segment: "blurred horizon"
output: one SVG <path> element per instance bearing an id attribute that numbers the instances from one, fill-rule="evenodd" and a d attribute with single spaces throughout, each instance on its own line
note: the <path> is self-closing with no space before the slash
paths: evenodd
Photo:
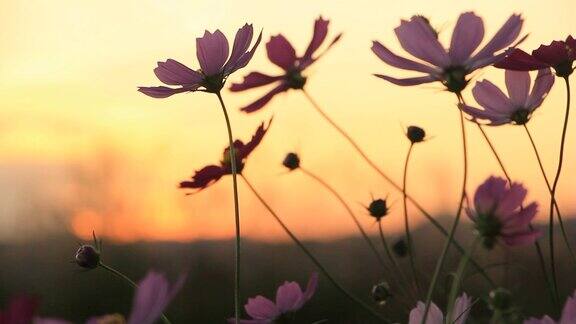
<path id="1" fill-rule="evenodd" d="M 353 136 L 377 164 L 399 184 L 408 143 L 402 132 L 407 125 L 422 126 L 431 139 L 416 147 L 411 161 L 408 190 L 433 216 L 453 213 L 459 197 L 462 161 L 456 99 L 437 84 L 403 88 L 375 78 L 370 74 L 410 75 L 385 65 L 370 50 L 370 41 L 378 40 L 400 55 L 404 55 L 392 31 L 401 20 L 415 14 L 424 14 L 439 31 L 442 44 L 447 44 L 459 13 L 472 10 L 484 19 L 486 32 L 483 45 L 512 13 L 521 13 L 525 20 L 523 31 L 531 36 L 519 47 L 529 50 L 576 31 L 572 15 L 576 8 L 574 0 L 550 0 L 545 7 L 540 1 L 506 2 L 491 0 L 482 3 L 414 0 L 389 4 L 360 0 L 351 5 L 331 2 L 295 0 L 285 4 L 261 0 L 236 1 L 125 1 L 112 4 L 40 0 L 32 2 L 14 1 L 0 3 L 0 72 L 0 93 L 3 111 L 0 133 L 0 207 L 0 242 L 16 242 L 68 231 L 86 240 L 93 232 L 115 242 L 217 240 L 233 237 L 233 207 L 230 177 L 195 195 L 187 196 L 176 185 L 204 165 L 217 163 L 227 142 L 224 123 L 216 97 L 204 93 L 184 94 L 158 101 L 136 92 L 137 86 L 160 85 L 152 71 L 157 61 L 173 58 L 196 69 L 195 40 L 206 29 L 222 29 L 229 40 L 245 21 L 264 31 L 263 41 L 250 65 L 230 76 L 228 85 L 254 70 L 273 74 L 278 71 L 267 59 L 264 45 L 271 35 L 283 33 L 301 54 L 310 40 L 314 19 L 321 14 L 331 21 L 329 37 L 343 31 L 343 39 L 310 70 L 307 89 L 329 115 Z M 356 234 L 356 229 L 341 205 L 331 194 L 299 172 L 289 173 L 280 164 L 287 152 L 298 151 L 304 166 L 333 185 L 345 197 L 369 232 L 376 229 L 364 209 L 373 197 L 388 197 L 393 207 L 384 224 L 392 234 L 402 230 L 401 196 L 365 164 L 350 147 L 312 108 L 301 93 L 294 91 L 279 95 L 260 112 L 246 116 L 237 109 L 266 93 L 266 88 L 240 93 L 223 92 L 237 139 L 248 140 L 260 122 L 276 117 L 268 135 L 247 162 L 245 174 L 298 235 L 306 239 L 329 240 Z M 548 193 L 525 134 L 520 127 L 508 126 L 487 129 L 514 180 L 522 182 L 529 188 L 529 199 L 541 203 L 538 221 L 547 220 Z M 549 175 L 555 172 L 565 100 L 564 84 L 559 79 L 550 94 L 529 123 Z M 285 241 L 285 235 L 252 194 L 240 182 L 240 195 L 243 235 L 254 240 Z M 469 123 L 470 170 L 469 195 L 489 174 L 501 175 L 497 164 L 477 130 Z M 576 215 L 574 118 L 570 119 L 564 168 L 557 196 L 563 215 Z M 503 72 L 490 67 L 475 74 L 473 82 L 484 78 L 503 86 Z M 410 215 L 413 225 L 427 222 L 411 205 Z M 465 93 L 466 101 L 474 103 L 469 87 Z"/>

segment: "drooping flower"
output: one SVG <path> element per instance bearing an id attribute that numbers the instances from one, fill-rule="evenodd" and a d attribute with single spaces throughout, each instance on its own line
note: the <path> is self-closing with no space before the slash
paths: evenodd
<path id="1" fill-rule="evenodd" d="M 253 38 L 253 25 L 245 24 L 236 34 L 232 50 L 230 54 L 228 40 L 219 29 L 212 33 L 205 31 L 204 36 L 196 39 L 196 54 L 200 66 L 200 70 L 194 70 L 173 59 L 169 59 L 164 62 L 158 62 L 158 66 L 153 71 L 161 82 L 173 87 L 162 86 L 150 87 L 139 87 L 138 91 L 155 98 L 165 98 L 178 93 L 202 90 L 208 92 L 217 93 L 221 90 L 228 76 L 234 72 L 244 67 L 248 64 L 260 42 L 262 34 L 261 32 L 252 48 L 248 50 Z"/>
<path id="2" fill-rule="evenodd" d="M 548 67 L 538 71 L 533 87 L 530 90 L 531 80 L 529 72 L 525 71 L 518 71 L 506 70 L 505 75 L 505 79 L 508 95 L 508 97 L 494 84 L 486 80 L 477 82 L 472 91 L 475 99 L 484 109 L 479 109 L 467 105 L 459 104 L 460 108 L 475 119 L 480 119 L 489 121 L 489 125 L 495 126 L 510 123 L 518 125 L 526 124 L 529 120 L 533 112 L 540 106 L 552 87 L 555 79 Z"/>
<path id="3" fill-rule="evenodd" d="M 538 70 L 546 68 L 553 68 L 559 77 L 567 77 L 573 72 L 575 68 L 573 64 L 576 59 L 576 39 L 569 35 L 565 41 L 554 41 L 547 45 L 542 45 L 537 49 L 532 51 L 531 55 L 519 49 L 515 49 L 502 60 L 494 65 L 497 67 L 511 70 L 524 71 Z"/>
<path id="4" fill-rule="evenodd" d="M 377 41 L 373 42 L 372 50 L 382 61 L 396 68 L 424 73 L 422 76 L 400 79 L 380 74 L 374 75 L 392 83 L 403 86 L 408 86 L 440 81 L 451 92 L 459 93 L 464 89 L 469 81 L 466 76 L 476 70 L 492 64 L 503 58 L 507 51 L 501 51 L 511 45 L 518 37 L 523 24 L 523 20 L 520 15 L 512 15 L 489 42 L 481 50 L 476 51 L 484 37 L 484 25 L 482 19 L 471 12 L 467 12 L 460 15 L 453 32 L 450 46 L 447 51 L 440 43 L 436 33 L 429 23 L 427 19 L 421 16 L 414 16 L 408 21 L 402 20 L 400 26 L 395 29 L 396 35 L 403 49 L 419 60 L 412 60 L 397 55 Z"/>
<path id="5" fill-rule="evenodd" d="M 185 276 L 181 276 L 174 285 L 170 285 L 164 275 L 158 273 L 151 270 L 142 281 L 138 285 L 133 301 L 132 310 L 127 323 L 121 315 L 117 314 L 106 315 L 88 320 L 87 324 L 119 323 L 136 324 L 154 324 L 159 319 L 166 308 L 176 295 L 181 289 L 185 281 Z"/>
<path id="6" fill-rule="evenodd" d="M 452 318 L 448 323 L 465 324 L 469 315 L 471 299 L 465 292 L 461 296 L 456 299 L 454 306 Z M 431 302 L 425 324 L 444 324 L 444 315 L 438 306 Z M 409 324 L 420 324 L 424 315 L 425 309 L 425 303 L 419 301 L 416 307 L 412 309 L 409 315 Z"/>
<path id="7" fill-rule="evenodd" d="M 249 298 L 248 302 L 245 306 L 246 313 L 252 318 L 248 320 L 241 320 L 240 324 L 264 324 L 283 323 L 282 320 L 292 318 L 295 312 L 301 309 L 313 296 L 317 288 L 318 280 L 318 275 L 314 272 L 309 280 L 305 291 L 303 291 L 299 284 L 295 282 L 286 282 L 277 289 L 275 302 L 267 298 L 260 295 L 253 298 Z M 234 323 L 234 319 L 229 319 L 228 323 Z"/>
<path id="8" fill-rule="evenodd" d="M 183 181 L 180 184 L 180 188 L 189 189 L 196 189 L 201 190 L 216 182 L 222 177 L 226 175 L 232 174 L 229 151 L 229 147 L 224 150 L 222 162 L 218 165 L 209 165 L 195 172 L 191 180 Z M 234 150 L 235 148 L 237 171 L 239 175 L 242 171 L 246 160 L 249 155 L 259 144 L 270 127 L 271 119 L 266 128 L 263 122 L 258 128 L 248 143 L 245 143 L 240 140 L 236 140 L 234 143 Z"/>
<path id="9" fill-rule="evenodd" d="M 540 231 L 530 228 L 530 223 L 537 213 L 538 204 L 533 202 L 522 208 L 521 207 L 526 197 L 527 191 L 520 183 L 513 183 L 511 185 L 504 179 L 491 176 L 477 188 L 474 198 L 474 209 L 468 208 L 467 213 L 470 218 L 475 224 L 475 228 L 478 234 L 482 238 L 484 246 L 489 249 L 493 247 L 498 240 L 502 240 L 506 244 L 510 246 L 523 245 L 532 243 L 541 235 Z"/>
<path id="10" fill-rule="evenodd" d="M 327 37 L 329 21 L 319 17 L 315 22 L 313 36 L 305 52 L 302 56 L 297 56 L 295 50 L 288 40 L 282 35 L 273 36 L 266 45 L 267 53 L 269 60 L 283 70 L 283 75 L 272 76 L 258 72 L 252 72 L 245 77 L 242 83 L 234 83 L 230 88 L 231 91 L 242 91 L 271 84 L 276 82 L 276 86 L 262 97 L 241 109 L 243 111 L 249 113 L 256 111 L 262 108 L 277 94 L 288 91 L 290 89 L 302 89 L 305 85 L 307 79 L 303 72 L 311 65 L 315 62 L 330 48 L 340 39 L 341 34 L 338 34 L 330 43 L 322 53 L 315 55 Z"/>
<path id="11" fill-rule="evenodd" d="M 559 321 L 555 321 L 550 317 L 546 315 L 540 319 L 533 318 L 527 319 L 529 320 L 524 321 L 524 324 L 569 324 L 576 323 L 576 291 L 572 296 L 568 297 L 563 308 L 560 320 Z"/>

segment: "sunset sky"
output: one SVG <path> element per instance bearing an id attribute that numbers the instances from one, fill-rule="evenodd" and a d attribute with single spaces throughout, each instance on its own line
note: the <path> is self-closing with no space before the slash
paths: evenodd
<path id="1" fill-rule="evenodd" d="M 45 229 L 68 228 L 81 237 L 88 237 L 93 229 L 104 237 L 123 242 L 137 240 L 184 240 L 230 238 L 233 234 L 233 208 L 229 176 L 198 195 L 186 196 L 176 185 L 204 165 L 218 162 L 227 143 L 224 121 L 215 96 L 202 93 L 178 95 L 160 101 L 137 93 L 137 85 L 160 85 L 152 71 L 157 61 L 173 58 L 196 69 L 195 40 L 206 29 L 221 29 L 231 40 L 237 29 L 247 21 L 263 32 L 263 42 L 249 66 L 231 76 L 229 81 L 240 81 L 249 71 L 279 72 L 266 58 L 264 43 L 273 35 L 283 33 L 302 54 L 310 39 L 314 20 L 320 14 L 331 20 L 330 36 L 343 31 L 343 39 L 321 60 L 310 69 L 307 89 L 323 108 L 352 135 L 378 164 L 399 183 L 408 143 L 402 129 L 413 124 L 425 128 L 431 139 L 415 148 L 409 176 L 409 191 L 429 210 L 437 214 L 455 211 L 462 177 L 461 145 L 455 95 L 443 91 L 439 84 L 402 88 L 371 76 L 372 72 L 401 76 L 409 75 L 384 64 L 370 51 L 371 40 L 378 40 L 398 53 L 403 53 L 392 31 L 402 19 L 418 13 L 428 17 L 446 45 L 459 13 L 472 10 L 484 18 L 487 40 L 512 13 L 521 13 L 525 19 L 523 32 L 531 35 L 520 47 L 528 50 L 576 32 L 574 0 L 525 1 L 462 1 L 446 0 L 374 1 L 294 0 L 290 1 L 246 0 L 179 1 L 139 0 L 93 2 L 89 1 L 37 0 L 32 1 L 3 1 L 0 5 L 0 126 L 0 206 L 0 241 L 18 239 Z M 244 173 L 294 230 L 304 238 L 333 238 L 351 234 L 356 230 L 343 208 L 328 192 L 299 172 L 287 173 L 280 164 L 287 151 L 299 152 L 303 165 L 335 186 L 346 198 L 370 232 L 376 229 L 363 207 L 372 197 L 389 197 L 393 210 L 384 225 L 392 231 L 398 231 L 402 220 L 401 195 L 369 169 L 344 140 L 315 112 L 302 94 L 294 91 L 278 96 L 262 111 L 248 116 L 237 109 L 266 92 L 266 88 L 240 93 L 224 92 L 236 137 L 248 141 L 258 124 L 274 115 L 274 123 L 262 144 L 249 159 Z M 530 198 L 542 202 L 539 220 L 547 219 L 548 194 L 522 127 L 505 126 L 488 130 L 514 179 L 528 185 Z M 550 176 L 555 172 L 566 92 L 560 79 L 530 124 Z M 240 184 L 243 233 L 253 239 L 285 240 L 284 234 L 244 185 Z M 468 122 L 470 138 L 470 192 L 490 174 L 500 174 L 496 163 L 475 127 Z M 558 202 L 565 215 L 575 214 L 576 162 L 574 118 L 570 120 L 564 174 L 559 186 Z M 474 74 L 474 80 L 487 79 L 503 85 L 503 71 L 489 68 Z M 413 207 L 410 217 L 414 223 L 424 221 Z M 473 103 L 468 87 L 465 97 Z"/>

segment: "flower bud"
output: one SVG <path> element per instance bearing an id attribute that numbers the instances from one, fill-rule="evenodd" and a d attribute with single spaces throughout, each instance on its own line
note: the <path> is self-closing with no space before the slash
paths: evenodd
<path id="1" fill-rule="evenodd" d="M 289 152 L 291 153 L 288 153 L 283 161 L 283 165 L 291 171 L 296 169 L 299 168 L 300 164 L 300 160 L 299 156 L 295 153 Z"/>
<path id="2" fill-rule="evenodd" d="M 90 245 L 82 245 L 77 251 L 75 257 L 75 261 L 80 267 L 88 269 L 93 269 L 99 266 L 100 260 L 100 253 L 94 246 Z"/>
<path id="3" fill-rule="evenodd" d="M 368 208 L 367 208 L 371 216 L 375 217 L 377 220 L 381 220 L 380 219 L 388 214 L 388 209 L 386 200 L 382 199 L 376 199 L 371 202 Z"/>
<path id="4" fill-rule="evenodd" d="M 488 303 L 491 310 L 495 311 L 499 311 L 505 313 L 509 311 L 513 308 L 513 300 L 511 292 L 504 288 L 496 288 L 489 293 L 489 301 Z"/>
<path id="5" fill-rule="evenodd" d="M 408 126 L 406 135 L 411 142 L 411 143 L 415 143 L 422 142 L 424 139 L 426 135 L 425 130 L 417 126 Z"/>
<path id="6" fill-rule="evenodd" d="M 390 287 L 388 283 L 386 282 L 382 282 L 373 286 L 371 293 L 373 299 L 379 306 L 383 306 L 390 300 L 393 295 L 390 292 Z"/>
<path id="7" fill-rule="evenodd" d="M 404 238 L 400 238 L 393 244 L 392 248 L 395 254 L 399 257 L 405 257 L 408 253 L 408 246 Z"/>

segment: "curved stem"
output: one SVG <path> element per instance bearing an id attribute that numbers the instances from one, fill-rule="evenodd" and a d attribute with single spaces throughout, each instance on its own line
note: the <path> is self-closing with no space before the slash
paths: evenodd
<path id="1" fill-rule="evenodd" d="M 233 135 L 230 121 L 227 110 L 220 92 L 215 93 L 219 100 L 225 119 L 227 128 L 229 144 L 229 153 L 233 182 L 234 209 L 235 217 L 235 282 L 234 297 L 235 323 L 240 324 L 240 258 L 241 238 L 240 223 L 239 202 L 237 184 L 237 162 L 235 150 L 233 143 Z"/>
<path id="2" fill-rule="evenodd" d="M 374 317 L 385 323 L 391 323 L 390 321 L 374 310 L 361 300 L 349 292 L 339 283 L 333 277 L 323 265 L 294 234 L 287 226 L 279 216 L 264 199 L 243 174 L 239 174 L 247 186 L 283 229 L 284 231 L 292 240 L 306 255 L 315 265 L 318 269 L 328 280 L 331 284 L 349 299 L 365 310 Z"/>
<path id="3" fill-rule="evenodd" d="M 387 256 L 390 260 L 397 274 L 401 277 L 404 282 L 409 283 L 410 283 L 410 281 L 400 267 L 390 250 L 386 239 L 384 234 L 381 219 L 376 222 L 378 223 L 379 233 L 383 247 L 385 251 Z"/>
<path id="4" fill-rule="evenodd" d="M 302 91 L 312 106 L 334 129 L 342 135 L 370 167 L 399 192 L 402 192 L 402 187 L 380 169 L 375 162 L 373 162 L 348 133 L 329 117 L 304 88 Z M 411 202 L 427 219 L 443 236 L 448 236 L 449 232 L 428 212 L 410 195 L 406 194 L 407 200 Z M 496 287 L 495 283 L 475 260 L 470 261 L 484 278 L 492 287 Z M 465 254 L 465 249 L 455 240 L 451 240 L 452 243 L 461 254 Z"/>
<path id="5" fill-rule="evenodd" d="M 104 269 L 125 281 L 126 282 L 135 289 L 137 289 L 138 285 L 132 280 L 130 278 L 119 271 L 107 265 L 102 262 L 99 262 L 99 266 Z M 171 323 L 164 313 L 162 313 L 161 316 L 162 321 L 166 324 L 171 324 Z"/>
<path id="6" fill-rule="evenodd" d="M 460 118 L 460 122 L 462 137 L 463 159 L 463 175 L 462 190 L 460 199 L 454 222 L 442 250 L 439 261 L 437 263 L 427 294 L 425 308 L 421 323 L 421 324 L 425 324 L 430 306 L 440 273 L 446 258 L 450 246 L 457 228 L 463 208 L 463 204 L 466 196 L 466 189 L 468 174 L 468 161 L 467 146 L 464 114 L 459 109 Z"/>
<path id="7" fill-rule="evenodd" d="M 421 289 L 416 269 L 414 251 L 415 251 L 412 240 L 409 223 L 408 215 L 407 196 L 406 198 L 407 188 L 407 176 L 410 157 L 415 143 L 411 143 L 407 153 L 404 165 L 403 180 L 403 208 L 404 216 L 405 234 L 407 242 L 408 248 L 408 255 L 409 257 L 411 270 L 413 275 L 414 281 L 418 295 L 422 294 L 421 293 Z"/>
<path id="8" fill-rule="evenodd" d="M 321 178 L 317 175 L 306 169 L 301 166 L 298 168 L 307 176 L 311 178 L 316 181 L 326 189 L 333 194 L 336 199 L 340 202 L 354 222 L 359 231 L 370 248 L 372 250 L 378 261 L 385 269 L 387 268 L 385 263 L 381 255 L 363 228 L 361 224 L 356 216 L 350 207 L 344 199 L 334 188 Z"/>
<path id="9" fill-rule="evenodd" d="M 565 114 L 561 139 L 559 157 L 557 169 L 551 191 L 551 196 L 549 223 L 549 244 L 551 263 L 551 273 L 553 285 L 557 300 L 558 298 L 558 293 L 556 269 L 555 262 L 554 239 L 553 221 L 554 215 L 554 206 L 556 190 L 560 177 L 563 164 L 564 149 L 569 117 L 571 96 L 569 77 L 564 78 L 566 87 L 567 97 Z M 558 219 L 562 228 L 563 226 L 561 216 L 558 213 Z"/>
<path id="10" fill-rule="evenodd" d="M 470 248 L 467 252 L 461 259 L 457 268 L 451 287 L 449 294 L 448 300 L 448 304 L 446 314 L 447 319 L 446 323 L 454 323 L 453 319 L 462 315 L 460 314 L 453 314 L 454 307 L 458 292 L 460 291 L 461 283 L 469 260 L 473 254 L 477 246 L 480 241 L 479 237 L 476 237 L 473 242 Z"/>

